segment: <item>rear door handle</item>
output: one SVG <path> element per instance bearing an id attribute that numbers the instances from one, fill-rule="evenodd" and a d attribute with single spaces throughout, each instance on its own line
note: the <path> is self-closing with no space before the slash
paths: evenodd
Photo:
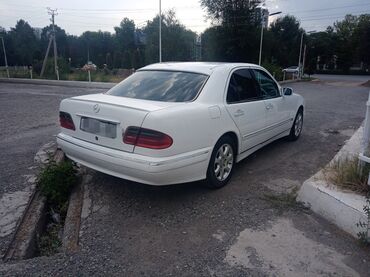
<path id="1" fill-rule="evenodd" d="M 244 111 L 240 109 L 238 109 L 235 113 L 234 111 L 234 116 L 237 117 L 243 116 L 244 115 Z"/>
<path id="2" fill-rule="evenodd" d="M 273 109 L 273 105 L 272 104 L 268 104 L 267 106 L 266 104 L 266 109 L 268 110 Z"/>

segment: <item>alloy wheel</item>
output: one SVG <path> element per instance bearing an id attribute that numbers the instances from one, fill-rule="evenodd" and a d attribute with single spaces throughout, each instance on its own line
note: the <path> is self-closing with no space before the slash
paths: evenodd
<path id="1" fill-rule="evenodd" d="M 218 150 L 215 157 L 214 166 L 214 172 L 217 179 L 222 182 L 223 181 L 227 179 L 231 172 L 234 162 L 234 158 L 233 149 L 231 145 L 229 144 L 223 144 Z"/>

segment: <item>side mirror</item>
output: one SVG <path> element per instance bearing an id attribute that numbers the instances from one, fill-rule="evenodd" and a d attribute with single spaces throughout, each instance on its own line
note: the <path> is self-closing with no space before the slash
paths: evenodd
<path id="1" fill-rule="evenodd" d="M 288 96 L 293 94 L 293 89 L 288 87 L 284 87 L 283 90 L 283 95 Z"/>

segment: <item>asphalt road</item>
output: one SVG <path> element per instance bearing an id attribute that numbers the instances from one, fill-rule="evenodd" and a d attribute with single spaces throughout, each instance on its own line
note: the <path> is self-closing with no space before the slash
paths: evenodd
<path id="1" fill-rule="evenodd" d="M 370 269 L 370 251 L 359 246 L 355 240 L 324 220 L 276 195 L 290 192 L 326 164 L 360 125 L 364 119 L 365 105 L 369 89 L 361 86 L 357 78 L 346 80 L 337 77 L 317 82 L 288 84 L 298 93 L 305 97 L 306 103 L 305 123 L 302 137 L 294 143 L 282 139 L 262 149 L 239 164 L 229 185 L 220 190 L 214 191 L 201 187 L 201 182 L 165 187 L 152 187 L 126 181 L 91 171 L 91 181 L 86 187 L 81 235 L 81 250 L 73 255 L 58 254 L 52 257 L 41 257 L 12 264 L 0 264 L 0 275 L 10 274 L 29 275 L 70 275 L 185 276 L 272 276 L 331 276 L 367 276 Z M 29 174 L 35 152 L 43 144 L 52 140 L 57 131 L 57 108 L 60 100 L 70 95 L 94 92 L 89 90 L 57 87 L 0 84 L 1 132 L 0 138 L 1 156 L 0 193 L 23 189 L 22 175 Z"/>
<path id="2" fill-rule="evenodd" d="M 370 80 L 370 76 L 368 75 L 340 75 L 322 74 L 316 74 L 311 77 L 318 78 L 323 81 L 331 81 L 338 82 L 343 81 L 351 83 L 357 82 L 364 83 Z"/>
<path id="3" fill-rule="evenodd" d="M 31 193 L 28 180 L 37 173 L 38 168 L 35 166 L 34 157 L 39 148 L 50 141 L 55 141 L 55 136 L 59 130 L 58 123 L 58 109 L 60 101 L 64 98 L 76 95 L 103 91 L 95 89 L 69 88 L 54 86 L 0 83 L 0 154 L 0 256 L 3 255 L 10 240 L 15 226 L 26 204 Z M 11 215 L 14 219 L 7 220 Z M 1 232 L 2 228 L 7 231 Z M 13 205 L 12 209 L 8 208 Z"/>

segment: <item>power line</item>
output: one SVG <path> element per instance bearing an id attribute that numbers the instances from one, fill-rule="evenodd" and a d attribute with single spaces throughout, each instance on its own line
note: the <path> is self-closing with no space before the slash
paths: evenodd
<path id="1" fill-rule="evenodd" d="M 369 6 L 370 4 L 370 3 L 365 3 L 367 4 L 350 5 L 342 6 L 327 8 L 318 9 L 306 10 L 290 11 L 284 12 L 285 14 L 288 13 L 305 13 L 309 12 L 324 11 L 338 9 L 347 8 L 363 6 Z"/>
<path id="2" fill-rule="evenodd" d="M 336 16 L 340 17 L 341 16 L 346 16 L 348 14 L 354 15 L 354 13 L 365 14 L 365 13 L 369 13 L 370 11 L 354 11 L 351 13 L 346 12 L 344 13 L 328 14 L 316 15 L 305 17 L 300 18 L 299 20 L 303 20 L 315 18 L 330 17 Z"/>
<path id="3" fill-rule="evenodd" d="M 151 11 L 155 11 L 155 9 L 75 9 L 61 8 L 58 10 L 64 11 L 85 12 L 134 12 Z"/>
<path id="4" fill-rule="evenodd" d="M 342 19 L 346 16 L 344 15 L 342 16 L 329 17 L 325 16 L 316 18 L 306 19 L 299 20 L 302 22 L 316 21 L 323 20 L 327 20 L 338 19 L 336 20 Z M 353 16 L 358 16 L 364 13 L 359 13 L 361 14 L 350 14 Z"/>
<path id="5" fill-rule="evenodd" d="M 115 13 L 128 12 L 133 12 L 154 11 L 158 10 L 155 8 L 147 8 L 125 9 L 94 9 L 72 8 L 59 8 L 60 11 L 69 12 L 111 12 Z M 306 10 L 297 10 L 287 11 L 283 13 L 299 13 L 318 12 L 339 9 L 356 7 L 369 6 L 370 3 L 363 3 L 361 4 L 349 5 L 341 6 L 326 8 Z M 6 6 L 13 6 L 21 8 L 17 11 L 23 11 L 27 8 L 36 9 L 41 9 L 46 8 L 41 6 L 25 5 L 21 5 L 10 3 L 6 3 Z M 199 6 L 192 6 L 186 5 L 188 6 L 183 6 L 171 7 L 177 9 L 199 9 Z M 7 7 L 7 9 L 17 10 L 12 8 Z"/>

